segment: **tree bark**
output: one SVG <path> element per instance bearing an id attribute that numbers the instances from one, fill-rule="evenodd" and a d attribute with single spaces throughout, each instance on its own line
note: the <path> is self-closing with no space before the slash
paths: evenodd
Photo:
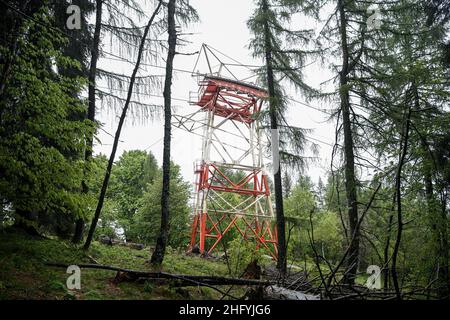
<path id="1" fill-rule="evenodd" d="M 88 106 L 87 119 L 91 121 L 94 127 L 95 122 L 96 106 L 96 83 L 97 63 L 99 55 L 99 50 L 102 19 L 102 8 L 103 0 L 96 0 L 96 18 L 93 42 L 93 46 L 91 52 L 91 60 L 88 78 Z M 82 183 L 82 190 L 83 194 L 88 194 L 89 190 L 87 183 L 87 176 L 89 173 L 90 164 L 92 159 L 93 150 L 94 128 L 93 131 L 88 133 L 86 137 L 86 145 L 84 157 L 85 164 L 84 177 Z M 85 222 L 83 217 L 79 217 L 76 221 L 75 230 L 72 241 L 74 243 L 78 243 L 82 241 Z"/>
<path id="2" fill-rule="evenodd" d="M 122 128 L 125 120 L 132 96 L 133 88 L 142 57 L 143 52 L 147 36 L 148 36 L 149 30 L 163 2 L 159 1 L 158 5 L 149 20 L 140 43 L 136 65 L 135 66 L 130 81 L 127 97 L 119 122 L 115 135 L 111 154 L 109 159 L 98 202 L 95 212 L 84 247 L 86 251 L 89 247 L 92 241 L 95 230 L 103 205 L 107 190 L 112 168 L 114 161 Z"/>
<path id="3" fill-rule="evenodd" d="M 358 214 L 356 184 L 354 157 L 354 148 L 350 115 L 350 100 L 348 90 L 348 74 L 351 72 L 349 62 L 349 50 L 347 40 L 347 30 L 346 26 L 347 22 L 344 0 L 338 0 L 338 6 L 340 23 L 340 27 L 342 54 L 342 67 L 339 75 L 340 81 L 340 101 L 343 121 L 344 141 L 345 173 L 345 183 L 350 235 L 352 237 L 350 243 L 350 248 L 347 259 L 347 263 L 346 282 L 351 285 L 354 284 L 359 262 L 359 241 Z"/>
<path id="4" fill-rule="evenodd" d="M 385 242 L 383 261 L 384 259 L 383 272 L 383 287 L 385 291 L 387 291 L 389 287 L 389 279 L 390 275 L 389 270 L 389 252 L 391 237 L 391 232 L 393 220 L 393 212 L 394 208 L 392 208 L 391 214 L 390 214 L 388 222 L 387 235 L 386 244 Z"/>
<path id="5" fill-rule="evenodd" d="M 161 199 L 161 220 L 160 231 L 155 248 L 150 260 L 153 265 L 160 265 L 163 261 L 169 233 L 169 202 L 170 180 L 170 163 L 171 141 L 171 91 L 173 71 L 173 62 L 176 52 L 177 36 L 176 32 L 175 17 L 176 0 L 169 0 L 168 5 L 168 54 L 166 62 L 166 69 L 164 90 L 163 94 L 164 98 L 164 135 L 163 158 L 163 175 Z"/>
<path id="6" fill-rule="evenodd" d="M 286 246 L 285 221 L 283 203 L 283 192 L 281 174 L 281 163 L 278 163 L 278 169 L 274 174 L 274 184 L 276 213 L 276 218 L 278 241 L 278 254 L 277 267 L 283 279 L 286 274 L 287 269 L 286 256 Z M 273 131 L 278 129 L 276 110 L 276 106 L 274 102 L 274 99 L 276 95 L 274 83 L 274 76 L 272 54 L 272 45 L 269 37 L 270 33 L 268 21 L 266 20 L 264 23 L 265 49 L 265 54 L 267 78 L 267 82 L 269 94 L 269 104 L 270 126 Z M 268 11 L 268 4 L 266 0 L 263 1 L 263 10 L 266 14 Z M 272 166 L 276 167 L 275 162 Z"/>
<path id="7" fill-rule="evenodd" d="M 392 260 L 391 271 L 393 283 L 397 298 L 399 301 L 401 298 L 401 293 L 399 285 L 397 271 L 396 269 L 398 253 L 402 235 L 403 227 L 402 214 L 401 191 L 401 174 L 408 148 L 408 143 L 410 126 L 411 108 L 409 108 L 408 113 L 406 119 L 406 123 L 404 131 L 402 134 L 400 146 L 401 152 L 395 179 L 396 200 L 397 204 L 397 233 L 392 256 Z"/>

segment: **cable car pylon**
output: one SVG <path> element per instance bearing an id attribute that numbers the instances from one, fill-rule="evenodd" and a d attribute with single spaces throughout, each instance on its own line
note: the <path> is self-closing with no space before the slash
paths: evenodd
<path id="1" fill-rule="evenodd" d="M 264 107 L 268 94 L 266 90 L 255 85 L 238 80 L 226 65 L 221 61 L 211 47 L 203 44 L 197 60 L 196 67 L 203 51 L 209 72 L 198 79 L 198 97 L 190 103 L 199 108 L 194 114 L 203 113 L 202 130 L 202 144 L 201 159 L 194 164 L 195 180 L 194 207 L 191 230 L 190 249 L 196 248 L 202 255 L 210 255 L 216 249 L 227 233 L 233 230 L 246 240 L 255 242 L 256 248 L 260 248 L 277 260 L 277 236 L 268 180 L 263 163 L 263 145 L 261 139 L 262 131 L 260 123 L 260 113 Z M 219 61 L 219 71 L 214 73 L 212 69 L 212 58 Z M 191 116 L 179 120 L 184 128 L 188 128 L 187 123 L 192 120 Z M 221 76 L 222 71 L 228 71 L 232 77 Z"/>

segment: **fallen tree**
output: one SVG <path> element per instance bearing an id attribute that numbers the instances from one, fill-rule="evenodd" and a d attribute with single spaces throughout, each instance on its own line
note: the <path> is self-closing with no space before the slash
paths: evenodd
<path id="1" fill-rule="evenodd" d="M 229 285 L 260 286 L 267 286 L 274 285 L 276 281 L 270 281 L 251 279 L 232 278 L 228 277 L 216 276 L 192 275 L 180 274 L 174 274 L 163 272 L 152 272 L 127 269 L 113 266 L 97 264 L 76 264 L 79 268 L 99 269 L 108 270 L 117 272 L 116 278 L 116 282 L 129 281 L 139 281 L 140 279 L 151 280 L 172 280 L 176 286 L 195 286 Z M 56 267 L 66 268 L 70 266 L 70 264 L 53 262 L 49 262 L 45 265 Z"/>

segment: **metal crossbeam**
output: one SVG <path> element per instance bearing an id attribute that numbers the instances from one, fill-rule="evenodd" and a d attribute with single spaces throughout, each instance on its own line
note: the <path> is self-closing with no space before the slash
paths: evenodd
<path id="1" fill-rule="evenodd" d="M 273 221 L 274 217 L 267 176 L 263 167 L 261 132 L 259 122 L 259 116 L 267 91 L 236 80 L 207 75 L 199 83 L 198 110 L 187 116 L 174 115 L 176 127 L 196 134 L 196 130 L 202 129 L 202 158 L 195 166 L 196 180 L 193 218 L 190 244 L 191 248 L 197 246 L 202 254 L 211 254 L 226 234 L 233 229 L 246 239 L 256 241 L 256 248 L 264 248 L 275 260 L 277 256 L 277 236 Z M 202 111 L 205 115 L 204 121 L 199 122 L 193 119 Z M 227 141 L 230 136 L 240 143 Z M 231 198 L 226 194 L 235 194 Z"/>

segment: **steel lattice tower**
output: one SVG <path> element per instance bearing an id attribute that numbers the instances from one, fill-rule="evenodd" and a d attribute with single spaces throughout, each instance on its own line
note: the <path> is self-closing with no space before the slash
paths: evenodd
<path id="1" fill-rule="evenodd" d="M 194 103 L 205 114 L 202 138 L 202 159 L 195 164 L 195 190 L 194 207 L 190 247 L 197 246 L 202 254 L 211 254 L 229 230 L 235 228 L 245 240 L 255 240 L 257 248 L 264 248 L 275 260 L 277 256 L 277 237 L 267 176 L 263 167 L 263 155 L 259 117 L 264 100 L 268 95 L 265 90 L 244 82 L 206 74 L 199 82 L 199 88 L 198 97 Z M 232 129 L 232 134 L 240 138 L 239 154 L 231 154 L 221 135 L 231 130 L 224 130 L 225 125 Z M 240 176 L 236 180 L 236 171 Z"/>

